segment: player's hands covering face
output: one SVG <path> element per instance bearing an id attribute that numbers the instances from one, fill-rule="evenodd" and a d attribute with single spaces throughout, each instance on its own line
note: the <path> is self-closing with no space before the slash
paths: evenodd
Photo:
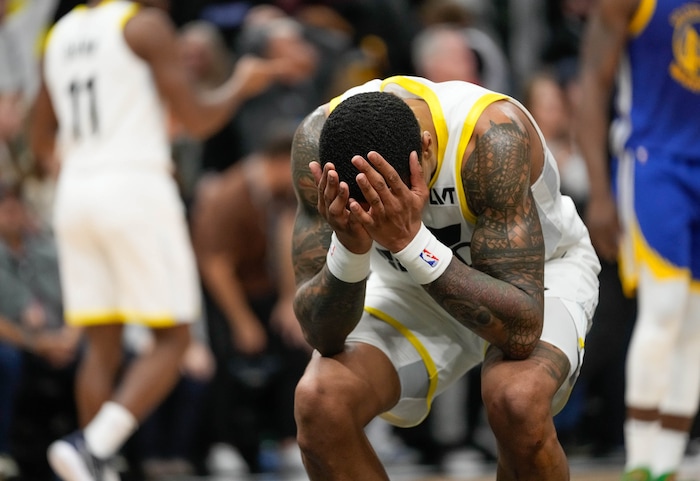
<path id="1" fill-rule="evenodd" d="M 371 248 L 372 238 L 355 216 L 350 211 L 348 206 L 349 200 L 349 188 L 346 182 L 340 182 L 338 174 L 333 164 L 329 162 L 322 167 L 318 162 L 311 162 L 309 166 L 318 188 L 318 194 L 317 209 L 320 214 L 328 223 L 335 232 L 340 242 L 350 251 L 357 254 L 364 254 Z"/>
<path id="2" fill-rule="evenodd" d="M 398 252 L 408 245 L 420 229 L 423 209 L 429 197 L 429 192 L 416 151 L 412 152 L 410 156 L 411 188 L 407 186 L 393 167 L 378 153 L 373 151 L 368 153 L 367 159 L 356 155 L 352 160 L 353 164 L 360 172 L 357 177 L 357 182 L 367 201 L 366 207 L 351 198 L 349 205 L 352 219 L 363 227 L 375 241 L 392 252 Z"/>

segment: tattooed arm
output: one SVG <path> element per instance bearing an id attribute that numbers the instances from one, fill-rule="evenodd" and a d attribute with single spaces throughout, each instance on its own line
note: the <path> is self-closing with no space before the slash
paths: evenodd
<path id="1" fill-rule="evenodd" d="M 294 304 L 295 313 L 302 327 L 307 342 L 323 355 L 330 356 L 342 351 L 346 337 L 356 325 L 363 313 L 366 280 L 355 283 L 347 283 L 339 280 L 331 274 L 326 266 L 326 256 L 331 240 L 332 228 L 318 210 L 319 190 L 309 166 L 309 162 L 318 162 L 318 140 L 326 115 L 325 107 L 320 107 L 303 121 L 296 132 L 292 148 L 292 174 L 298 205 L 292 241 L 292 252 L 297 288 Z"/>
<path id="2" fill-rule="evenodd" d="M 541 333 L 543 318 L 544 241 L 537 211 L 530 189 L 532 168 L 538 172 L 541 167 L 542 146 L 529 121 L 519 109 L 502 101 L 488 107 L 477 124 L 472 140 L 473 148 L 467 149 L 462 167 L 462 179 L 469 205 L 477 218 L 471 246 L 472 268 L 454 259 L 441 277 L 425 287 L 432 296 L 460 322 L 503 351 L 506 357 L 514 359 L 526 358 L 533 352 Z"/>

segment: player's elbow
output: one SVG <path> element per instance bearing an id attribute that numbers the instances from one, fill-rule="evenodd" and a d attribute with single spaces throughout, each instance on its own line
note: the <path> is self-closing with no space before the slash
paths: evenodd
<path id="1" fill-rule="evenodd" d="M 318 308 L 318 303 L 308 303 L 304 296 L 296 295 L 293 306 L 296 316 L 301 326 L 305 339 L 309 345 L 319 352 L 322 356 L 332 356 L 343 351 L 347 336 L 356 323 L 347 323 L 344 314 L 342 319 L 328 312 Z"/>
<path id="2" fill-rule="evenodd" d="M 536 319 L 531 319 L 518 323 L 520 327 L 513 329 L 508 339 L 503 348 L 505 354 L 507 358 L 515 360 L 522 360 L 528 358 L 532 353 L 536 347 L 541 336 L 543 323 L 541 317 Z M 523 326 L 532 326 L 530 327 L 521 327 Z"/>

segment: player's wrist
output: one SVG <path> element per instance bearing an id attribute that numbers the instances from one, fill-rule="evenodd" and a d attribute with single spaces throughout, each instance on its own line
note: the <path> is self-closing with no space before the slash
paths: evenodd
<path id="1" fill-rule="evenodd" d="M 453 256 L 452 250 L 436 238 L 422 222 L 418 232 L 408 245 L 398 252 L 392 254 L 403 265 L 415 281 L 422 285 L 428 284 L 433 282 L 442 275 L 449 265 Z"/>
<path id="2" fill-rule="evenodd" d="M 370 270 L 370 250 L 362 254 L 353 253 L 338 240 L 337 236 L 334 231 L 331 238 L 331 243 L 328 250 L 326 258 L 326 264 L 328 269 L 335 278 L 347 283 L 356 283 L 364 280 L 368 277 Z"/>

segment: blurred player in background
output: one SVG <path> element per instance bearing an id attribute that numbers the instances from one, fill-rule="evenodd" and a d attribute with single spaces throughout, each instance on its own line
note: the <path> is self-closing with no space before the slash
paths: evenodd
<path id="1" fill-rule="evenodd" d="M 581 80 L 582 94 L 577 125 L 578 143 L 587 163 L 590 181 L 587 221 L 598 255 L 609 262 L 620 261 L 622 285 L 629 294 L 637 291 L 638 313 L 626 363 L 626 392 L 627 418 L 625 426 L 626 470 L 624 481 L 676 480 L 700 397 L 700 191 L 700 49 L 700 2 L 683 0 L 601 0 L 591 12 L 584 42 Z M 612 89 L 616 88 L 614 121 L 610 123 Z M 614 158 L 612 175 L 609 166 L 609 150 Z"/>
<path id="2" fill-rule="evenodd" d="M 50 446 L 48 459 L 59 476 L 68 481 L 117 479 L 109 461 L 153 409 L 164 399 L 177 381 L 182 357 L 190 341 L 189 324 L 200 316 L 199 282 L 183 209 L 172 174 L 166 119 L 166 107 L 193 136 L 204 137 L 221 127 L 245 100 L 263 91 L 287 66 L 253 58 L 240 58 L 229 80 L 216 90 L 199 94 L 190 82 L 180 58 L 174 25 L 165 11 L 128 1 L 92 1 L 77 7 L 58 21 L 48 36 L 43 67 L 43 82 L 36 102 L 31 134 L 34 151 L 40 159 L 52 157 L 57 139 L 58 156 L 62 164 L 56 198 L 54 225 L 58 242 L 67 322 L 85 328 L 87 348 L 77 375 L 76 399 L 82 429 Z M 153 329 L 154 348 L 120 373 L 123 349 L 120 341 L 124 322 L 140 323 Z"/>

